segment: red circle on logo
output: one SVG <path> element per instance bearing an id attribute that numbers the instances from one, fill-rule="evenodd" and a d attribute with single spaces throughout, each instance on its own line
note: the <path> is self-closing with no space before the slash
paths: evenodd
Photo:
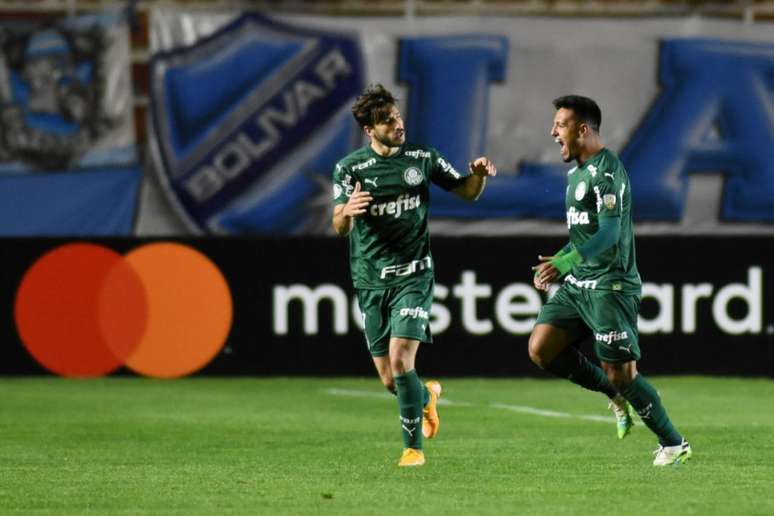
<path id="1" fill-rule="evenodd" d="M 120 254 L 101 246 L 87 243 L 75 243 L 61 246 L 45 254 L 25 273 L 17 293 L 15 308 L 16 325 L 22 341 L 34 358 L 46 368 L 62 376 L 93 377 L 105 375 L 120 367 L 136 343 L 128 342 L 109 344 L 105 334 L 116 335 L 135 326 L 145 310 L 141 296 L 130 295 L 126 303 L 116 304 L 118 291 L 108 295 L 113 306 L 120 307 L 125 317 L 103 327 L 104 317 L 101 312 L 106 303 L 104 286 L 120 284 L 130 293 L 143 289 L 137 276 Z"/>

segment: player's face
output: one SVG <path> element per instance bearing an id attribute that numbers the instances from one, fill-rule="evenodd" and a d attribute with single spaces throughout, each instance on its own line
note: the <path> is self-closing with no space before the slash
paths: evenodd
<path id="1" fill-rule="evenodd" d="M 386 120 L 376 124 L 372 127 L 367 129 L 368 136 L 376 140 L 383 145 L 387 147 L 397 147 L 405 143 L 405 132 L 404 123 L 397 107 L 393 106 Z"/>
<path id="2" fill-rule="evenodd" d="M 555 142 L 561 144 L 561 155 L 564 162 L 569 162 L 576 159 L 580 153 L 582 134 L 582 124 L 577 121 L 572 110 L 561 108 L 556 111 L 550 135 L 554 138 Z"/>

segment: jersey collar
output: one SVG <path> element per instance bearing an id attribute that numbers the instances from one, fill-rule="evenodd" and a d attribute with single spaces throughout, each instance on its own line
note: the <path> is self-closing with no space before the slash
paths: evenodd
<path id="1" fill-rule="evenodd" d="M 369 142 L 365 147 L 370 156 L 377 157 L 375 158 L 386 160 L 395 158 L 402 155 L 403 151 L 405 147 L 405 143 L 399 147 L 397 152 L 389 156 L 383 156 L 378 154 L 371 146 Z"/>

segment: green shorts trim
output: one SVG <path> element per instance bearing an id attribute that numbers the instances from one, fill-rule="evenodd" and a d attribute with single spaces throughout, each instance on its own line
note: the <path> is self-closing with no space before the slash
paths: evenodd
<path id="1" fill-rule="evenodd" d="M 585 289 L 564 283 L 545 305 L 538 316 L 536 324 L 548 324 L 566 330 L 576 339 L 588 335 L 593 335 L 595 353 L 600 360 L 609 363 L 617 363 L 640 360 L 641 354 L 638 341 L 637 319 L 640 305 L 640 296 L 631 294 L 626 294 L 619 292 Z"/>
<path id="2" fill-rule="evenodd" d="M 432 342 L 429 317 L 433 298 L 434 281 L 432 276 L 424 275 L 407 279 L 402 285 L 383 289 L 355 289 L 364 325 L 366 341 L 370 354 L 375 357 L 381 357 L 389 354 L 389 338 L 400 337 L 428 343 Z"/>

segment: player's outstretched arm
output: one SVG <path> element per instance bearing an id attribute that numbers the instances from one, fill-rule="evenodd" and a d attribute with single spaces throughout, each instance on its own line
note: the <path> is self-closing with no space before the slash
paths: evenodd
<path id="1" fill-rule="evenodd" d="M 358 180 L 347 203 L 334 206 L 332 221 L 333 228 L 338 235 L 343 236 L 347 235 L 351 232 L 355 217 L 359 216 L 366 212 L 368 205 L 373 199 L 369 191 L 361 191 L 361 185 Z"/>
<path id="2" fill-rule="evenodd" d="M 474 201 L 478 199 L 485 188 L 486 182 L 486 178 L 490 176 L 495 176 L 497 172 L 495 165 L 486 157 L 480 157 L 469 164 L 470 175 L 466 177 L 464 182 L 451 192 L 466 200 Z"/>

